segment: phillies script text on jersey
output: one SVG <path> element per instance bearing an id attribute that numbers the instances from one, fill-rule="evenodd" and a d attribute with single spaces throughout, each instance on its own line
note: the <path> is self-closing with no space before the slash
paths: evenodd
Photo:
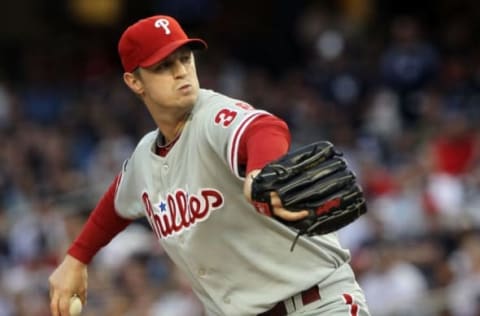
<path id="1" fill-rule="evenodd" d="M 216 210 L 222 207 L 224 203 L 224 198 L 220 191 L 210 188 L 198 190 L 198 194 L 190 194 L 184 190 L 179 189 L 172 193 L 167 194 L 165 200 L 162 200 L 154 206 L 149 197 L 147 192 L 142 193 L 142 198 L 146 211 L 147 217 L 153 230 L 158 238 L 164 238 L 177 233 L 194 225 L 198 222 L 205 220 L 209 215 L 211 211 Z"/>

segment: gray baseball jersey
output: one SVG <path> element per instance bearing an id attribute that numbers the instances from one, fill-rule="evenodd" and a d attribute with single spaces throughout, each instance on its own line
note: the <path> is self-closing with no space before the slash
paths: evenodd
<path id="1" fill-rule="evenodd" d="M 174 146 L 164 158 L 155 154 L 156 139 L 159 131 L 153 131 L 144 136 L 137 146 L 130 159 L 125 163 L 115 197 L 115 208 L 122 217 L 135 218 L 146 216 L 159 241 L 172 260 L 188 276 L 193 289 L 204 304 L 208 315 L 256 315 L 268 309 L 274 304 L 332 276 L 334 271 L 349 259 L 349 252 L 341 247 L 334 233 L 315 238 L 301 237 L 292 254 L 290 247 L 296 233 L 279 222 L 257 212 L 243 195 L 243 179 L 237 160 L 240 140 L 244 131 L 255 118 L 270 113 L 254 109 L 241 101 L 233 99 L 209 90 L 200 89 L 199 97 L 187 122 Z"/>

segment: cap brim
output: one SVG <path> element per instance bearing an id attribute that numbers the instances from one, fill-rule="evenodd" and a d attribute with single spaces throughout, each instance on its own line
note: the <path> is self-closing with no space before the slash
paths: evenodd
<path id="1" fill-rule="evenodd" d="M 204 50 L 208 47 L 205 41 L 197 38 L 191 38 L 193 39 L 188 39 L 176 41 L 168 44 L 161 49 L 156 51 L 153 55 L 150 56 L 139 64 L 140 67 L 145 68 L 149 67 L 159 62 L 160 62 L 172 53 L 179 48 L 183 46 L 188 46 L 194 50 Z"/>

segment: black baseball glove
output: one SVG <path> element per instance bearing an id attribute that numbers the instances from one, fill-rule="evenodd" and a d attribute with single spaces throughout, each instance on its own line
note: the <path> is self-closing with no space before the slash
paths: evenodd
<path id="1" fill-rule="evenodd" d="M 347 163 L 340 152 L 328 141 L 321 141 L 300 148 L 289 153 L 277 160 L 267 164 L 253 180 L 252 187 L 252 202 L 260 212 L 273 216 L 270 195 L 272 191 L 277 192 L 284 208 L 290 211 L 308 210 L 309 214 L 306 218 L 296 221 L 284 221 L 277 217 L 283 223 L 298 230 L 298 234 L 293 243 L 291 251 L 300 236 L 305 234 L 310 236 L 314 235 L 325 234 L 336 231 L 352 222 L 367 211 L 365 199 L 362 190 L 356 181 L 356 177 L 348 167 Z"/>

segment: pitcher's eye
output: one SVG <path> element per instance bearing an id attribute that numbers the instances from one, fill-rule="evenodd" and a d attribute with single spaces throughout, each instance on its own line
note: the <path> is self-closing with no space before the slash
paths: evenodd
<path id="1" fill-rule="evenodd" d="M 163 71 L 168 69 L 174 64 L 170 61 L 166 61 L 161 63 L 160 63 L 156 66 L 154 67 L 154 71 Z"/>
<path id="2" fill-rule="evenodd" d="M 189 53 L 187 54 L 185 54 L 180 57 L 180 61 L 185 64 L 189 62 L 191 59 L 191 54 Z"/>

